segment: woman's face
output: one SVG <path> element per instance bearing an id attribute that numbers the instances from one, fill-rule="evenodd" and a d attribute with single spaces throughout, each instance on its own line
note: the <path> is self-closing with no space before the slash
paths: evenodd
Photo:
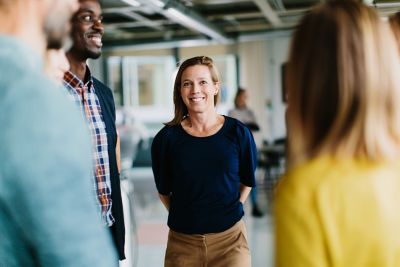
<path id="1" fill-rule="evenodd" d="M 188 110 L 190 114 L 197 113 L 202 113 L 215 108 L 214 101 L 214 96 L 218 93 L 219 87 L 219 83 L 213 82 L 210 71 L 208 67 L 203 65 L 195 65 L 189 67 L 183 71 L 181 79 L 181 95 L 182 99 Z"/>

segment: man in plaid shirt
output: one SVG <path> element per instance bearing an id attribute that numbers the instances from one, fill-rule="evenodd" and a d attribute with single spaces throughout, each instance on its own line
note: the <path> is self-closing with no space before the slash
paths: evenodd
<path id="1" fill-rule="evenodd" d="M 124 239 L 125 231 L 120 186 L 119 173 L 116 152 L 118 138 L 115 125 L 115 109 L 113 96 L 110 89 L 92 76 L 89 68 L 86 63 L 87 59 L 97 59 L 101 54 L 103 29 L 101 10 L 98 0 L 79 0 L 79 9 L 72 18 L 72 31 L 73 47 L 66 53 L 71 67 L 70 71 L 65 74 L 64 79 L 64 85 L 72 99 L 76 102 L 88 124 L 92 138 L 93 158 L 93 186 L 103 223 L 110 228 L 116 245 L 120 260 L 125 259 L 124 250 Z"/>

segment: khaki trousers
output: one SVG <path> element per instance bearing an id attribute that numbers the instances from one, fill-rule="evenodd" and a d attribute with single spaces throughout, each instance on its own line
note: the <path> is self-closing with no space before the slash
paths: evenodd
<path id="1" fill-rule="evenodd" d="M 167 248 L 165 258 L 165 267 L 251 267 L 251 257 L 247 240 L 247 234 L 244 222 L 241 220 L 229 229 L 223 232 L 202 235 L 198 234 L 191 235 L 179 233 L 171 230 L 169 231 Z"/>

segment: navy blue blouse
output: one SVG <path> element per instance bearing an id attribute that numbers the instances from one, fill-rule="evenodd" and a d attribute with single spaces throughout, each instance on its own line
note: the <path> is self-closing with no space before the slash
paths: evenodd
<path id="1" fill-rule="evenodd" d="M 215 134 L 207 137 L 197 137 L 190 135 L 180 126 L 166 126 L 160 130 L 154 139 L 152 146 L 152 167 L 158 192 L 163 195 L 171 195 L 168 222 L 169 228 L 180 233 L 193 234 L 217 233 L 228 229 L 241 219 L 244 214 L 242 205 L 239 200 L 240 194 L 239 189 L 241 184 L 251 187 L 255 187 L 255 172 L 257 161 L 257 153 L 255 143 L 252 135 L 248 128 L 238 120 L 225 116 L 224 126 Z"/>

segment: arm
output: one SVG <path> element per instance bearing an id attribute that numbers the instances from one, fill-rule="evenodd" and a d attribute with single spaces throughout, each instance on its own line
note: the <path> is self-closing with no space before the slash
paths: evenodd
<path id="1" fill-rule="evenodd" d="M 169 211 L 170 203 L 170 197 L 169 195 L 165 195 L 159 194 L 159 197 L 161 201 L 167 210 Z"/>
<path id="2" fill-rule="evenodd" d="M 240 184 L 240 197 L 239 201 L 242 202 L 243 205 L 246 200 L 252 188 L 244 185 L 242 184 Z"/>
<path id="3" fill-rule="evenodd" d="M 120 140 L 119 135 L 117 135 L 116 148 L 116 157 L 118 172 L 120 175 L 121 171 L 121 161 L 120 144 Z"/>
<path id="4" fill-rule="evenodd" d="M 61 262 L 64 267 L 75 266 L 115 266 L 117 261 L 107 229 L 102 225 L 95 206 L 92 187 L 90 139 L 77 109 L 63 95 L 53 88 L 40 87 L 41 91 L 31 88 L 36 94 L 29 95 L 30 99 L 17 101 L 9 110 L 10 114 L 14 114 L 18 119 L 7 121 L 7 133 L 4 140 L 6 145 L 2 146 L 2 155 L 7 155 L 5 165 L 12 175 L 7 176 L 13 186 L 7 195 L 7 204 L 10 204 L 10 216 L 21 229 L 30 229 L 24 232 L 25 239 L 31 244 L 32 252 L 40 266 L 58 266 Z M 29 138 L 27 138 L 25 130 L 29 128 Z M 30 115 L 26 117 L 26 110 L 30 111 Z"/>
<path id="5" fill-rule="evenodd" d="M 238 137 L 240 147 L 239 162 L 240 192 L 240 200 L 243 204 L 251 190 L 251 188 L 256 186 L 255 173 L 257 162 L 257 151 L 254 139 L 249 129 L 245 127 L 241 126 L 238 130 L 239 138 Z"/>
<path id="6" fill-rule="evenodd" d="M 165 134 L 165 128 L 163 128 L 155 137 L 153 140 L 151 150 L 152 164 L 152 168 L 156 185 L 160 200 L 169 212 L 171 191 L 168 177 L 168 162 L 167 151 L 165 143 L 164 143 L 167 138 Z"/>

